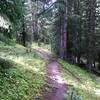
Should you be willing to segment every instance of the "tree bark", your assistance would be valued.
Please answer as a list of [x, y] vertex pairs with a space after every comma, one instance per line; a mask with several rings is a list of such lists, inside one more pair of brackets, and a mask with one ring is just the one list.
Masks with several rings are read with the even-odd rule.
[[87, 24], [88, 28], [88, 46], [87, 59], [87, 65], [90, 71], [91, 70], [92, 70], [93, 65], [93, 61], [94, 55], [95, 54], [94, 50], [95, 46], [94, 48], [95, 44], [94, 37], [95, 36], [95, 32], [96, 20], [96, 0], [88, 0], [88, 6], [87, 4], [88, 7], [87, 12], [88, 16], [87, 17], [88, 21], [87, 19], [88, 23], [88, 26]]
[[60, 12], [61, 20], [63, 18], [62, 24], [61, 27], [61, 31], [60, 44], [60, 57], [66, 59], [67, 57], [67, 1], [63, 0], [64, 4], [65, 2], [65, 7], [66, 9], [62, 12]]

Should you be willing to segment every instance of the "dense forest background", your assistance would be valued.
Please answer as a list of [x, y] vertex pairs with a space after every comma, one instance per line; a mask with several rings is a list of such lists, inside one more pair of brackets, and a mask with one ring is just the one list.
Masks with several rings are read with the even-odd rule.
[[[94, 99], [95, 97], [91, 99], [90, 99], [92, 94], [90, 92], [91, 91], [92, 91], [92, 87], [95, 87], [100, 93], [100, 85], [97, 78], [100, 74], [100, 0], [0, 0], [0, 76], [0, 87], [1, 85], [0, 90], [1, 90], [6, 86], [1, 84], [5, 82], [5, 78], [3, 82], [2, 79], [9, 76], [9, 80], [13, 83], [13, 78], [10, 80], [11, 77], [8, 74], [13, 75], [18, 75], [13, 77], [18, 77], [21, 75], [15, 73], [19, 72], [18, 69], [14, 72], [7, 71], [7, 73], [6, 72], [13, 63], [12, 62], [10, 66], [10, 61], [3, 60], [7, 57], [10, 58], [11, 55], [15, 56], [12, 59], [22, 60], [22, 58], [26, 61], [18, 61], [24, 66], [24, 62], [26, 67], [32, 66], [35, 68], [37, 66], [40, 68], [41, 65], [41, 70], [36, 72], [36, 76], [40, 78], [35, 82], [39, 81], [40, 82], [37, 86], [40, 90], [40, 84], [44, 85], [43, 84], [43, 81], [40, 80], [44, 80], [45, 74], [38, 76], [37, 73], [45, 73], [44, 68], [43, 58], [42, 60], [36, 56], [33, 51], [33, 46], [36, 42], [37, 45], [45, 49], [45, 48], [48, 44], [50, 47], [48, 51], [56, 57], [56, 58], [60, 59], [60, 63], [62, 67], [66, 71], [71, 70], [67, 73], [71, 73], [66, 75], [65, 71], [63, 71], [64, 77], [67, 77], [69, 84], [73, 83], [72, 85], [76, 82], [72, 82], [75, 80], [70, 76], [73, 75], [76, 79], [77, 80], [81, 82], [81, 76], [83, 80], [80, 86], [78, 82], [78, 84], [82, 89], [83, 84], [86, 78], [89, 80], [86, 84], [91, 84], [84, 87], [91, 87], [91, 90], [88, 89], [88, 90], [84, 92], [87, 93], [90, 97], [89, 99], [83, 99], [85, 100], [100, 100], [98, 99]], [[31, 79], [29, 77], [33, 75], [32, 71], [28, 72], [29, 71], [23, 71], [24, 67], [19, 71], [23, 73], [21, 77], [26, 79], [26, 81], [30, 84], [34, 84], [34, 82], [29, 80]], [[33, 99], [28, 96], [32, 97], [32, 94], [24, 92], [27, 94], [26, 99], [22, 99], [22, 98], [21, 94], [19, 94], [20, 99], [12, 99], [13, 100], [31, 100]], [[28, 88], [26, 87], [19, 82], [21, 87], [22, 85], [23, 89], [19, 87], [19, 90], [28, 89], [31, 87], [34, 88], [35, 86], [30, 85]], [[34, 92], [33, 91], [35, 90], [29, 90], [36, 95], [38, 91]], [[95, 78], [91, 79], [91, 78], [92, 74], [98, 76], [93, 76]], [[3, 98], [2, 94], [6, 94], [6, 92], [2, 93], [2, 91], [0, 95]], [[34, 63], [33, 61], [33, 53], [34, 54]], [[4, 100], [11, 100], [11, 99], [1, 99]], [[86, 77], [85, 76], [85, 72], [88, 77], [89, 78]], [[13, 94], [13, 90], [11, 90], [11, 94]], [[79, 74], [79, 79], [75, 76], [78, 76]], [[24, 94], [23, 90], [20, 92]], [[81, 70], [85, 70], [86, 72], [81, 71]], [[81, 90], [83, 94], [83, 92], [80, 88], [79, 93]], [[89, 94], [86, 92], [89, 90]], [[80, 100], [78, 99], [72, 99], [75, 100]], [[82, 69], [77, 69], [77, 68], [81, 68]], [[7, 68], [4, 66], [8, 66]], [[2, 70], [4, 70], [4, 74], [3, 72]], [[71, 77], [72, 78], [72, 79], [70, 82]], [[11, 52], [8, 54], [6, 53]], [[66, 64], [64, 63], [69, 62]], [[26, 82], [25, 84], [27, 87]], [[15, 63], [14, 66], [16, 65]], [[3, 88], [1, 87], [4, 86]], [[15, 91], [17, 90], [16, 88]]]
[[15, 40], [21, 44], [30, 48], [33, 41], [37, 42], [41, 45], [41, 42], [48, 43], [50, 43], [52, 51], [56, 53], [60, 58], [66, 59], [72, 62], [72, 63], [83, 64], [85, 65], [87, 69], [92, 70], [96, 70], [94, 71], [99, 72], [100, 68], [100, 34], [99, 36], [100, 30], [100, 4], [99, 0], [71, 0], [58, 0], [54, 2], [54, 0], [5, 0], [1, 0], [0, 3], [0, 12], [1, 16], [7, 19], [9, 19], [10, 24], [6, 27], [1, 26], [0, 29], [1, 33], [0, 36], [2, 41], [6, 41], [8, 43], [9, 40]]

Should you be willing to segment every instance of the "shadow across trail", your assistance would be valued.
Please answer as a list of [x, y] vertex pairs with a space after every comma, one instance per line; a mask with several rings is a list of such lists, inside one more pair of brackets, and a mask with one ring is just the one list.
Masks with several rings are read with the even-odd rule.
[[48, 84], [52, 87], [52, 91], [51, 91], [47, 93], [46, 94], [45, 96], [44, 94], [43, 100], [63, 100], [65, 91], [66, 90], [64, 82], [61, 76], [60, 77], [59, 66], [59, 62], [58, 64], [57, 59], [50, 54], [42, 50], [36, 50], [36, 53], [40, 56], [48, 61], [46, 65], [47, 77], [46, 84]]

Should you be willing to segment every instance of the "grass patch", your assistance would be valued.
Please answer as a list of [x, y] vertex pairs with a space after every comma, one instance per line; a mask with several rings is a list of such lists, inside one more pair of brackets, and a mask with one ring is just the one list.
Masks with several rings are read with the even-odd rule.
[[85, 99], [82, 100], [100, 100], [100, 77], [97, 76], [91, 73], [87, 72], [87, 71], [82, 69], [79, 67], [68, 63], [62, 60], [59, 60], [59, 61], [61, 65], [61, 70], [62, 76], [63, 76], [66, 83], [69, 87], [73, 87], [77, 92], [78, 95], [83, 95], [81, 96]]
[[79, 95], [77, 91], [73, 88], [70, 88], [66, 93], [64, 96], [64, 100], [84, 100], [83, 96]]
[[51, 53], [50, 50], [51, 52], [51, 48], [50, 44], [46, 44], [42, 43], [41, 44], [35, 43], [33, 43], [32, 47], [35, 49], [42, 49], [43, 50]]
[[6, 45], [0, 42], [0, 100], [34, 100], [34, 99], [39, 93], [40, 89], [43, 85], [45, 80], [45, 64], [44, 60], [37, 56], [34, 51], [33, 51], [29, 53], [26, 52], [27, 49], [26, 48], [22, 46], [17, 44], [14, 46], [12, 46]]

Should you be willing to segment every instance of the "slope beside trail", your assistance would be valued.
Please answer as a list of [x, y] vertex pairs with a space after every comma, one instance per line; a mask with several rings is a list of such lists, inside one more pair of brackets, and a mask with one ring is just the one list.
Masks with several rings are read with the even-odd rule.
[[[43, 100], [63, 100], [65, 91], [66, 90], [64, 82], [62, 77], [60, 76], [59, 65], [56, 58], [55, 58], [50, 54], [42, 50], [36, 50], [37, 54], [41, 57], [47, 60], [48, 61], [46, 65], [47, 76], [46, 85], [43, 86], [45, 87], [48, 83], [50, 87], [51, 85], [52, 90], [49, 92], [47, 91], [46, 93], [46, 91], [42, 94], [46, 94], [43, 96]], [[40, 98], [39, 100], [41, 100]]]

